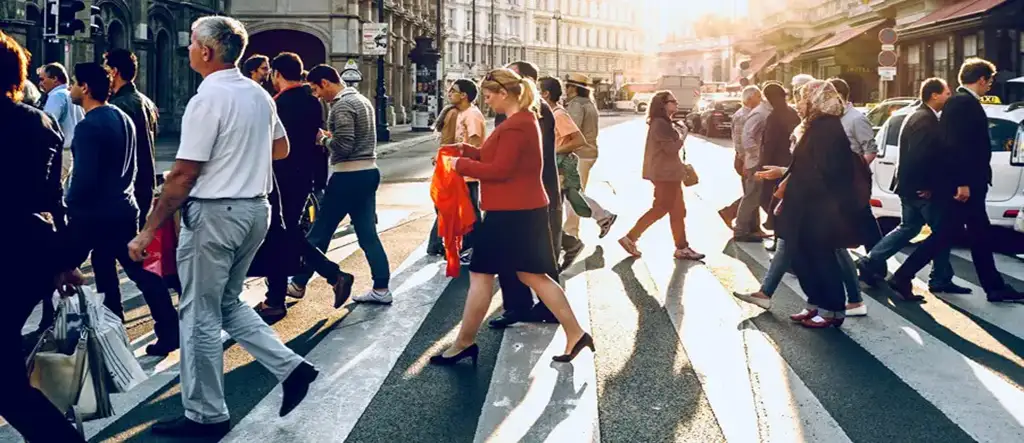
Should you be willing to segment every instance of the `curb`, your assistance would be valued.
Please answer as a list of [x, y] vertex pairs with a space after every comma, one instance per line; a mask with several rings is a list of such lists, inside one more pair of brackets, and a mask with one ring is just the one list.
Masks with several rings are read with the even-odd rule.
[[437, 138], [437, 134], [433, 132], [428, 132], [397, 142], [390, 142], [378, 147], [377, 157], [380, 158], [385, 157], [399, 150]]

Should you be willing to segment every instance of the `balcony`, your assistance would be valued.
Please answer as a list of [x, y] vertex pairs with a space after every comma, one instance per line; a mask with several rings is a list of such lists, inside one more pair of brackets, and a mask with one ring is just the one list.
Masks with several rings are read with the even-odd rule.
[[789, 9], [767, 16], [763, 22], [763, 26], [757, 35], [766, 42], [773, 45], [784, 45], [795, 40], [801, 40], [805, 38], [807, 33], [813, 29], [813, 20], [809, 14], [814, 9], [805, 9], [799, 10]]

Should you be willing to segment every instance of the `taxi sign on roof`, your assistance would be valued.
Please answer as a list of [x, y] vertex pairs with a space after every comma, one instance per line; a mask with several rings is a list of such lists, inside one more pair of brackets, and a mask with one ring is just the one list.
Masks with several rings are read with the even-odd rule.
[[983, 96], [978, 100], [983, 104], [998, 105], [1002, 105], [1001, 99], [997, 96]]

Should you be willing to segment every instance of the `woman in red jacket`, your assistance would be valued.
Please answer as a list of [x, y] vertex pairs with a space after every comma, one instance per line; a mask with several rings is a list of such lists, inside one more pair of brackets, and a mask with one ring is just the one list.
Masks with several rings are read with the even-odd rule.
[[569, 362], [585, 347], [593, 348], [593, 338], [582, 330], [560, 286], [548, 276], [557, 269], [548, 221], [548, 201], [541, 178], [542, 162], [540, 131], [538, 120], [540, 101], [535, 83], [507, 69], [496, 69], [487, 75], [481, 85], [486, 103], [496, 112], [508, 116], [479, 149], [462, 143], [460, 158], [452, 159], [456, 171], [462, 175], [479, 179], [481, 190], [481, 208], [485, 214], [474, 239], [474, 252], [470, 266], [470, 286], [459, 333], [454, 344], [442, 353], [431, 358], [433, 364], [450, 365], [469, 357], [475, 364], [479, 349], [475, 343], [475, 337], [491, 303], [495, 274], [513, 269], [521, 281], [532, 289], [557, 318], [566, 333], [565, 354], [554, 357], [554, 361]]

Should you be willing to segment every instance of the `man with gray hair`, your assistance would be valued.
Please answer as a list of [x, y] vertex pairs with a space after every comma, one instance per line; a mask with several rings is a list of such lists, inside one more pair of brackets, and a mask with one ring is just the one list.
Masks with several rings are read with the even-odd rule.
[[183, 288], [179, 305], [181, 340], [181, 390], [185, 416], [154, 424], [153, 433], [182, 437], [221, 437], [230, 430], [230, 419], [224, 395], [222, 328], [283, 383], [283, 399], [280, 415], [285, 416], [301, 402], [319, 371], [283, 344], [270, 327], [239, 298], [247, 271], [269, 228], [271, 206], [267, 199], [272, 189], [272, 160], [288, 157], [289, 142], [270, 95], [241, 73], [236, 65], [247, 44], [248, 35], [240, 21], [224, 16], [207, 16], [193, 22], [189, 56], [190, 66], [205, 79], [189, 102], [182, 120], [181, 140], [175, 164], [166, 179], [161, 196], [141, 233], [128, 244], [133, 259], [141, 261], [158, 228], [181, 207], [182, 219], [177, 265]]
[[[742, 93], [743, 107], [740, 121], [733, 120], [733, 137], [736, 154], [736, 168], [742, 178], [743, 196], [731, 206], [720, 211], [720, 215], [726, 220], [727, 215], [735, 214], [734, 240], [742, 242], [761, 242], [767, 235], [760, 229], [760, 199], [762, 182], [753, 175], [759, 171], [761, 147], [766, 127], [766, 120], [772, 109], [771, 104], [764, 100], [760, 89], [756, 86], [746, 86]], [[735, 212], [730, 211], [735, 206]]]

